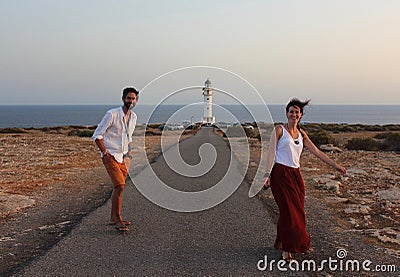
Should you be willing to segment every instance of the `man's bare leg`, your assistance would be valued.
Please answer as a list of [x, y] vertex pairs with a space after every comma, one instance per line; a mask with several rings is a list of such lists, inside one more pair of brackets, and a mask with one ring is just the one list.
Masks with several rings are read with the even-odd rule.
[[120, 227], [125, 225], [122, 220], [121, 214], [122, 206], [122, 193], [124, 189], [124, 186], [116, 186], [113, 191], [111, 199], [112, 203], [111, 213], [111, 217], [110, 222], [115, 222], [117, 227]]

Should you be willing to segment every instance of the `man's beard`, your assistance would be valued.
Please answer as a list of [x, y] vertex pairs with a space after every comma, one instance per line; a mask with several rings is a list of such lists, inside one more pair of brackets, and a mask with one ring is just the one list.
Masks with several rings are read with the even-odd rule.
[[136, 103], [124, 103], [124, 105], [128, 110], [132, 110], [134, 108], [135, 104]]

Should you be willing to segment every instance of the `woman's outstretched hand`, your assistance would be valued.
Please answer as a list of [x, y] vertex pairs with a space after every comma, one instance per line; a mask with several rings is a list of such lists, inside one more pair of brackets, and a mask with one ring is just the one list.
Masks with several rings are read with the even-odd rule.
[[264, 190], [268, 190], [266, 189], [270, 188], [270, 177], [268, 177], [265, 182], [262, 189]]
[[342, 174], [345, 175], [347, 172], [347, 170], [343, 167], [339, 165], [338, 165], [334, 168]]

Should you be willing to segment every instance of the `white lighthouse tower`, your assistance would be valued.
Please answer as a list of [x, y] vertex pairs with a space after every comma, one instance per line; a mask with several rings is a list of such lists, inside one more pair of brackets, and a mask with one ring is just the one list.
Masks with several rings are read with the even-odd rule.
[[215, 118], [212, 114], [212, 104], [213, 88], [212, 88], [210, 80], [207, 77], [207, 80], [205, 82], [205, 87], [203, 88], [204, 104], [204, 115], [202, 120], [204, 124], [211, 125], [215, 123]]

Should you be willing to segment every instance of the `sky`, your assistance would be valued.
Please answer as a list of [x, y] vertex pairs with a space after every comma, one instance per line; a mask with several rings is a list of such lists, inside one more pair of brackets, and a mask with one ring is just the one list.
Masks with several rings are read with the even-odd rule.
[[[310, 0], [196, 1], [173, 0], [159, 1], [47, 0], [0, 0], [0, 105], [58, 104], [119, 104], [121, 89], [126, 86], [134, 86], [140, 90], [156, 78], [171, 71], [192, 66], [209, 66], [223, 69], [242, 77], [258, 91], [267, 104], [285, 104], [290, 98], [311, 99], [313, 104], [400, 104], [400, 0], [340, 0], [330, 1]], [[150, 92], [140, 99], [145, 104], [165, 96], [171, 92], [161, 90]], [[215, 87], [224, 82], [210, 72], [210, 76], [191, 76], [200, 81], [192, 85], [202, 85], [207, 77], [211, 79]], [[178, 78], [169, 78], [178, 88], [182, 81]]]

